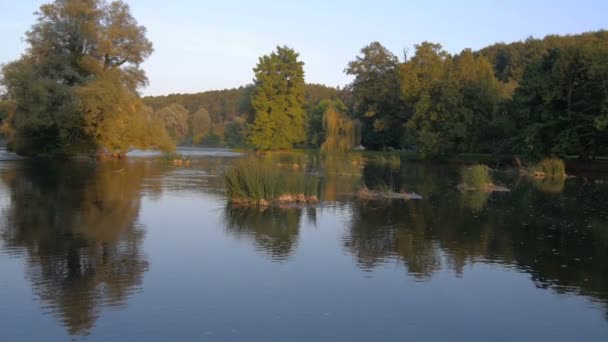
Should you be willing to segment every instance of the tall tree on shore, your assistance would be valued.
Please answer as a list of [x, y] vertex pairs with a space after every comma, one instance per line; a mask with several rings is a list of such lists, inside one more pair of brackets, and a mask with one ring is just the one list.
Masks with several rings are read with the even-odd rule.
[[591, 39], [572, 42], [562, 47], [551, 50], [540, 59], [526, 68], [519, 87], [514, 94], [511, 107], [517, 123], [515, 142], [516, 148], [525, 154], [535, 158], [551, 155], [562, 155], [575, 154], [584, 159], [608, 152], [608, 137], [606, 130], [608, 123], [608, 49], [605, 43]]
[[253, 122], [248, 126], [249, 132], [248, 140], [251, 145], [259, 150], [266, 150], [289, 149], [295, 144], [306, 140], [306, 121], [304, 108], [305, 92], [304, 72], [303, 67], [304, 63], [298, 60], [299, 54], [290, 48], [278, 46], [276, 50], [269, 55], [262, 56], [254, 69], [255, 75], [255, 88], [251, 103], [254, 110]]
[[156, 131], [161, 126], [149, 121], [143, 113], [143, 107], [138, 92], [139, 87], [147, 85], [147, 79], [140, 65], [153, 51], [151, 42], [147, 39], [145, 27], [139, 25], [130, 12], [129, 6], [121, 1], [89, 0], [57, 0], [41, 7], [37, 14], [37, 21], [26, 34], [27, 52], [18, 60], [8, 64], [2, 69], [2, 84], [6, 89], [8, 99], [15, 104], [14, 113], [7, 124], [13, 133], [9, 145], [19, 153], [32, 155], [49, 154], [71, 154], [81, 152], [94, 152], [100, 149], [106, 149], [110, 152], [123, 152], [129, 147], [169, 147], [166, 141], [159, 146], [147, 146], [157, 140], [148, 136], [164, 134]]
[[361, 49], [360, 54], [355, 60], [350, 62], [345, 70], [348, 75], [353, 75], [355, 78], [351, 85], [354, 101], [354, 114], [362, 123], [362, 142], [365, 147], [376, 149], [388, 147], [401, 147], [404, 127], [408, 113], [404, 110], [400, 97], [399, 79], [397, 75], [397, 68], [399, 64], [399, 59], [387, 49], [378, 42], [373, 42]]

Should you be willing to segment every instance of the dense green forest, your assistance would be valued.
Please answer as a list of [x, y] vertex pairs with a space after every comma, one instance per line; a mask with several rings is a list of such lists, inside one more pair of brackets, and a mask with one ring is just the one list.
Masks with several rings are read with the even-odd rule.
[[[568, 36], [551, 35], [541, 39], [530, 38], [509, 44], [498, 43], [476, 51], [468, 49], [453, 55], [442, 49], [441, 45], [427, 42], [416, 45], [412, 55], [403, 61], [376, 41], [364, 47], [344, 71], [354, 76], [354, 81], [342, 90], [319, 85], [306, 85], [304, 107], [307, 123], [307, 140], [294, 143], [295, 146], [320, 147], [327, 138], [323, 117], [328, 113], [328, 102], [337, 101], [343, 113], [360, 127], [358, 134], [361, 144], [368, 149], [408, 149], [418, 151], [422, 156], [434, 157], [466, 152], [501, 154], [519, 154], [532, 158], [553, 155], [563, 156], [572, 155], [589, 158], [608, 153], [608, 136], [605, 128], [608, 123], [608, 32], [600, 31]], [[209, 142], [231, 146], [243, 146], [247, 144], [248, 123], [255, 118], [256, 112], [251, 105], [255, 84], [237, 89], [143, 98], [145, 103], [156, 110], [175, 104], [183, 106], [191, 115], [201, 108], [208, 110], [213, 123], [207, 134]]]
[[513, 43], [498, 43], [476, 51], [467, 48], [453, 55], [436, 43], [422, 42], [401, 59], [376, 41], [364, 46], [343, 69], [354, 80], [341, 89], [305, 82], [304, 64], [296, 50], [283, 46], [260, 58], [254, 69], [253, 83], [239, 88], [206, 92], [141, 98], [138, 91], [149, 83], [140, 65], [153, 52], [152, 43], [146, 37], [146, 29], [131, 16], [129, 7], [121, 1], [89, 0], [57, 0], [40, 8], [36, 22], [26, 34], [27, 51], [19, 60], [3, 65], [0, 80], [0, 117], [9, 148], [21, 154], [34, 155], [93, 153], [121, 154], [132, 148], [152, 148], [170, 150], [175, 145], [250, 147], [259, 150], [289, 149], [295, 147], [321, 148], [327, 152], [363, 148], [373, 150], [410, 150], [427, 159], [467, 152], [495, 154], [517, 154], [533, 159], [548, 156], [577, 156], [585, 159], [608, 154], [608, 31], [601, 31], [565, 36], [549, 35], [542, 39], [531, 38]]

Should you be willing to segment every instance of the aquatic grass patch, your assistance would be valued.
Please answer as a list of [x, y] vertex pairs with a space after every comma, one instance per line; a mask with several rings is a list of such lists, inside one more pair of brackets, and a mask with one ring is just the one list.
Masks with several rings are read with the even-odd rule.
[[256, 159], [243, 160], [238, 162], [224, 174], [224, 182], [227, 194], [230, 200], [234, 203], [266, 205], [274, 203], [317, 203], [318, 197], [321, 182], [319, 176], [312, 174], [278, 169], [267, 163], [263, 163]]
[[567, 178], [565, 163], [563, 160], [556, 158], [544, 158], [534, 166], [533, 166], [532, 170], [535, 178]]
[[423, 198], [418, 194], [404, 191], [403, 189], [399, 190], [397, 189], [392, 181], [388, 183], [378, 179], [375, 183], [374, 187], [370, 189], [367, 185], [364, 184], [361, 189], [357, 192], [356, 196], [361, 199], [368, 200], [389, 200], [393, 199], [412, 200], [417, 200]]
[[461, 168], [461, 181], [457, 188], [467, 191], [484, 191], [488, 192], [499, 191], [509, 191], [506, 187], [495, 185], [491, 175], [491, 170], [487, 165], [481, 164], [475, 164], [475, 165]]
[[183, 160], [184, 158], [184, 157], [181, 153], [173, 151], [174, 152], [170, 152], [163, 154], [162, 158], [167, 161], [170, 162], [174, 160]]
[[170, 163], [174, 165], [175, 166], [184, 166], [182, 165], [189, 166], [191, 163], [191, 161], [185, 157], [185, 156], [178, 152], [168, 152], [170, 153], [165, 153], [162, 158], [168, 163]]
[[488, 166], [481, 164], [477, 164], [462, 168], [461, 173], [461, 182], [460, 184], [462, 188], [473, 190], [483, 190], [491, 188], [493, 186], [493, 182], [492, 178], [490, 174], [490, 170]]

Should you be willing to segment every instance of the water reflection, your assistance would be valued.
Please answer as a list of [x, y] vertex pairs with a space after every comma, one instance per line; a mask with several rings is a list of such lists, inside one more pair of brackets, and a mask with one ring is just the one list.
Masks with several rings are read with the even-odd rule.
[[[306, 216], [315, 222], [319, 215], [334, 215], [337, 208], [350, 216], [342, 243], [344, 249], [355, 257], [356, 263], [367, 272], [388, 263], [400, 262], [410, 276], [422, 281], [429, 281], [439, 270], [450, 269], [458, 276], [464, 276], [465, 266], [477, 263], [499, 264], [529, 274], [536, 287], [550, 289], [558, 293], [575, 293], [589, 296], [608, 305], [608, 214], [602, 206], [608, 199], [608, 190], [604, 187], [576, 180], [542, 181], [519, 177], [516, 173], [497, 171], [494, 176], [499, 183], [511, 188], [511, 192], [461, 192], [456, 189], [460, 166], [412, 162], [398, 159], [374, 161], [355, 155], [337, 157], [301, 154], [283, 154], [266, 156], [264, 162], [270, 161], [293, 172], [314, 172], [323, 175], [322, 198], [326, 204], [317, 209], [309, 209]], [[293, 254], [298, 241], [303, 208], [255, 208], [226, 206], [224, 218], [228, 232], [252, 239], [260, 249], [274, 260], [286, 260]], [[360, 201], [354, 198], [355, 189], [363, 184], [371, 187], [379, 183], [419, 193], [424, 197], [422, 201]]]
[[[427, 199], [421, 201], [373, 203], [354, 202], [352, 206], [352, 219], [344, 239], [344, 248], [354, 255], [359, 265], [366, 270], [397, 260], [402, 263], [409, 274], [419, 279], [429, 279], [440, 269], [451, 269], [458, 275], [462, 275], [465, 266], [479, 262], [501, 264], [530, 274], [537, 287], [550, 289], [558, 293], [577, 293], [589, 296], [608, 305], [608, 213], [604, 208], [608, 195], [606, 189], [592, 185], [583, 185], [575, 180], [559, 183], [549, 189], [529, 180], [511, 179], [512, 192], [491, 194], [463, 193], [446, 188], [440, 193], [426, 192]], [[434, 178], [429, 171], [423, 185], [410, 183], [417, 188], [434, 188], [429, 183], [441, 184], [442, 180]], [[401, 179], [413, 179], [402, 175]], [[558, 186], [563, 192], [556, 193]]]
[[316, 208], [310, 208], [305, 209], [297, 207], [262, 207], [238, 206], [228, 204], [225, 208], [225, 226], [228, 232], [238, 237], [243, 237], [254, 240], [257, 247], [276, 261], [283, 261], [287, 260], [296, 248], [303, 211], [306, 211], [306, 217], [313, 225], [316, 220]]
[[[151, 176], [160, 170], [147, 162], [129, 163], [119, 161], [98, 164], [84, 163], [66, 163], [28, 162], [4, 171], [0, 177], [10, 193], [10, 203], [2, 210], [3, 214], [0, 230], [6, 251], [12, 255], [25, 257], [27, 261], [27, 275], [36, 294], [43, 304], [44, 310], [52, 313], [65, 325], [70, 334], [87, 334], [104, 307], [115, 308], [124, 306], [131, 295], [141, 289], [142, 276], [150, 266], [141, 248], [144, 230], [138, 223], [143, 178]], [[161, 191], [153, 186], [148, 191]]]
[[[608, 213], [604, 207], [608, 197], [608, 185], [576, 179], [542, 186], [515, 173], [496, 172], [495, 177], [513, 191], [506, 193], [459, 192], [456, 188], [459, 166], [419, 163], [395, 158], [373, 161], [358, 154], [344, 156], [285, 154], [263, 158], [288, 172], [317, 173], [324, 179], [319, 207], [256, 208], [227, 205], [220, 175], [235, 159], [223, 156], [193, 158], [191, 167], [176, 167], [148, 157], [99, 164], [10, 162], [0, 165], [1, 245], [3, 253], [25, 261], [27, 277], [45, 312], [55, 315], [71, 335], [84, 335], [87, 340], [111, 340], [119, 335], [128, 340], [196, 339], [211, 331], [218, 340], [236, 340], [235, 330], [253, 341], [259, 336], [293, 336], [295, 328], [300, 332], [334, 331], [339, 339], [369, 339], [362, 330], [397, 341], [403, 331], [387, 334], [394, 321], [409, 321], [411, 331], [420, 333], [432, 318], [444, 329], [477, 334], [475, 324], [451, 318], [464, 310], [456, 304], [472, 298], [464, 314], [468, 322], [477, 322], [481, 312], [493, 312], [492, 296], [500, 297], [505, 288], [488, 287], [484, 294], [468, 294], [500, 281], [523, 286], [507, 293], [516, 299], [513, 310], [538, 313], [540, 324], [549, 326], [557, 316], [543, 308], [531, 308], [527, 300], [541, 298], [553, 308], [574, 308], [597, 319], [596, 304], [590, 310], [587, 301], [571, 302], [569, 307], [547, 292], [581, 295], [608, 306]], [[353, 195], [362, 184], [373, 186], [375, 181], [422, 194], [422, 201], [358, 201]], [[528, 320], [520, 317], [512, 322], [520, 337], [531, 332]], [[502, 315], [490, 316], [480, 327], [494, 334]], [[124, 308], [119, 315], [104, 315], [102, 329], [91, 329], [105, 309]], [[594, 326], [581, 318], [563, 329]], [[7, 339], [13, 341], [22, 327], [16, 322]], [[247, 259], [253, 245], [262, 258]], [[134, 300], [132, 296], [142, 290], [145, 273], [146, 291]], [[126, 315], [130, 320], [127, 330], [120, 326]], [[144, 232], [150, 259], [143, 251]], [[19, 284], [20, 274], [6, 276]]]

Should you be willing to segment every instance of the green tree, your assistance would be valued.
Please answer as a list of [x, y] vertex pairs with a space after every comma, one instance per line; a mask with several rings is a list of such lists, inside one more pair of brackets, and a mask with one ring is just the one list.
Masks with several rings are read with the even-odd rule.
[[605, 43], [589, 40], [577, 40], [566, 46], [549, 51], [543, 58], [529, 65], [513, 98], [512, 109], [518, 125], [515, 143], [517, 150], [531, 157], [538, 158], [550, 155], [562, 155], [575, 154], [584, 159], [606, 152], [607, 141], [606, 126], [608, 121], [608, 49]]
[[474, 152], [493, 149], [487, 142], [494, 143], [494, 137], [488, 134], [497, 122], [495, 116], [500, 94], [500, 87], [490, 64], [484, 56], [476, 56], [469, 50], [464, 50], [458, 55], [452, 56], [442, 49], [441, 45], [427, 42], [416, 45], [416, 54], [399, 68], [403, 98], [413, 109], [413, 115], [407, 123], [409, 141], [415, 145], [423, 156], [430, 157], [460, 152]]
[[416, 53], [410, 60], [400, 66], [399, 72], [403, 97], [413, 107], [413, 114], [406, 126], [408, 130], [408, 142], [413, 143], [424, 156], [434, 156], [442, 153], [448, 147], [445, 143], [448, 138], [442, 135], [446, 122], [446, 117], [456, 101], [453, 84], [448, 83], [449, 66], [451, 62], [451, 56], [438, 44], [424, 42], [416, 46]]
[[254, 69], [255, 75], [255, 88], [252, 99], [252, 106], [254, 110], [253, 122], [248, 126], [249, 133], [248, 142], [258, 150], [272, 150], [292, 148], [294, 144], [306, 141], [306, 123], [305, 112], [303, 107], [304, 103], [305, 88], [303, 67], [304, 63], [298, 60], [299, 54], [292, 49], [278, 46], [276, 51], [262, 57]]
[[245, 119], [236, 116], [233, 120], [226, 124], [224, 131], [224, 137], [226, 145], [230, 147], [242, 147], [246, 145]]
[[[10, 144], [18, 153], [35, 155], [46, 154], [71, 154], [79, 152], [93, 152], [103, 149], [113, 152], [124, 152], [129, 146], [146, 147], [160, 147], [143, 145], [156, 141], [148, 135], [159, 133], [150, 128], [159, 126], [142, 118], [142, 106], [137, 90], [147, 84], [147, 79], [140, 65], [153, 51], [151, 42], [146, 38], [146, 29], [138, 24], [131, 14], [128, 6], [121, 1], [87, 0], [57, 0], [40, 7], [36, 22], [26, 34], [27, 51], [20, 59], [2, 67], [2, 84], [6, 89], [8, 99], [16, 104], [14, 114], [7, 124], [13, 132]], [[132, 129], [117, 130], [131, 124]]]
[[376, 149], [390, 147], [396, 148], [401, 147], [404, 127], [409, 112], [403, 108], [400, 97], [399, 79], [397, 75], [397, 68], [399, 64], [398, 58], [378, 42], [373, 42], [361, 49], [360, 54], [355, 60], [350, 62], [345, 70], [346, 74], [356, 76], [350, 87], [353, 94], [353, 110], [355, 115], [362, 123], [362, 142], [365, 147]]

